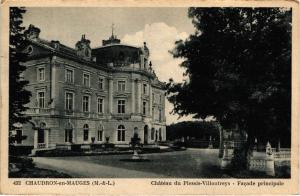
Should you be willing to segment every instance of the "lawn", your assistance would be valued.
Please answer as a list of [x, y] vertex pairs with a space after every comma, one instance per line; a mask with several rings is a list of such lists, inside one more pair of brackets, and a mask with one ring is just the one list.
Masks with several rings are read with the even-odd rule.
[[146, 162], [132, 162], [124, 161], [125, 159], [129, 159], [132, 155], [120, 155], [98, 156], [65, 157], [57, 157], [54, 159], [59, 159], [73, 161], [81, 161], [84, 165], [84, 162], [97, 164], [109, 166], [113, 167], [146, 172], [155, 173], [159, 175], [163, 175], [167, 177], [186, 178], [197, 178], [201, 177], [210, 178], [218, 178], [222, 177], [222, 173], [218, 166], [219, 162], [218, 157], [218, 150], [199, 149], [193, 150], [170, 152], [163, 153], [143, 154], [143, 157], [150, 160]]

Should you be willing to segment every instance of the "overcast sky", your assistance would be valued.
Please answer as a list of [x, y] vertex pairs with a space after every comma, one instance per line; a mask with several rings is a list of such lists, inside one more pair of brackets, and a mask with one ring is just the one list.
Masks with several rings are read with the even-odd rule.
[[[85, 34], [87, 39], [91, 40], [91, 47], [97, 47], [102, 45], [102, 40], [108, 38], [111, 34], [111, 27], [114, 22], [114, 34], [120, 38], [122, 43], [126, 43], [138, 46], [142, 46], [145, 40], [150, 50], [150, 57], [155, 71], [159, 79], [166, 82], [172, 77], [177, 82], [183, 81], [183, 69], [177, 65], [183, 60], [173, 58], [168, 51], [173, 49], [175, 40], [186, 39], [188, 35], [194, 32], [194, 28], [190, 20], [187, 16], [187, 8], [39, 8], [34, 7], [28, 8], [24, 16], [24, 26], [28, 27], [30, 23], [41, 29], [40, 37], [47, 40], [57, 40], [66, 45], [74, 48], [76, 42], [80, 39], [82, 34]], [[169, 114], [172, 109], [172, 104], [166, 101], [166, 112], [167, 124], [185, 120], [190, 120], [192, 117], [184, 117], [178, 120], [178, 116]]]

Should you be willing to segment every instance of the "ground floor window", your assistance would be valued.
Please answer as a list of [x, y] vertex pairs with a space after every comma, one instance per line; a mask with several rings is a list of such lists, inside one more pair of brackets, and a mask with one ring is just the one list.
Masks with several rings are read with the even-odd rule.
[[98, 130], [97, 141], [103, 141], [103, 130]]
[[160, 127], [159, 132], [159, 141], [162, 141], [162, 131]]
[[87, 124], [85, 124], [83, 128], [83, 141], [88, 141], [89, 133], [89, 128]]
[[16, 129], [16, 137], [15, 135], [16, 139], [16, 143], [18, 144], [22, 144], [22, 130], [18, 129], [17, 131]]
[[154, 140], [155, 130], [153, 127], [151, 130], [151, 140]]
[[125, 141], [125, 129], [124, 125], [120, 125], [118, 126], [117, 135], [117, 141]]
[[73, 134], [73, 130], [71, 129], [66, 129], [65, 132], [65, 142], [69, 142], [72, 143]]

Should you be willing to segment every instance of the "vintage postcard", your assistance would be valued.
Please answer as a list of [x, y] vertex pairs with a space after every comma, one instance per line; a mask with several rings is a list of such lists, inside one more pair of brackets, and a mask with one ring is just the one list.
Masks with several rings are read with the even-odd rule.
[[1, 4], [1, 130], [1, 194], [61, 194], [152, 195], [239, 194], [299, 194], [299, 21], [299, 1], [190, 1], [176, 0], [172, 1], [146, 0], [142, 1], [70, 0], [39, 1], [3, 0]]

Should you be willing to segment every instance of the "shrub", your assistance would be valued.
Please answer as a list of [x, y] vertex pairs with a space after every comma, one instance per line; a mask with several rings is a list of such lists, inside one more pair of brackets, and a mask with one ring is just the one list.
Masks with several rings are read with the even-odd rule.
[[20, 170], [26, 170], [28, 168], [33, 168], [35, 165], [32, 158], [26, 157], [10, 156], [9, 157], [9, 163], [15, 164]]

